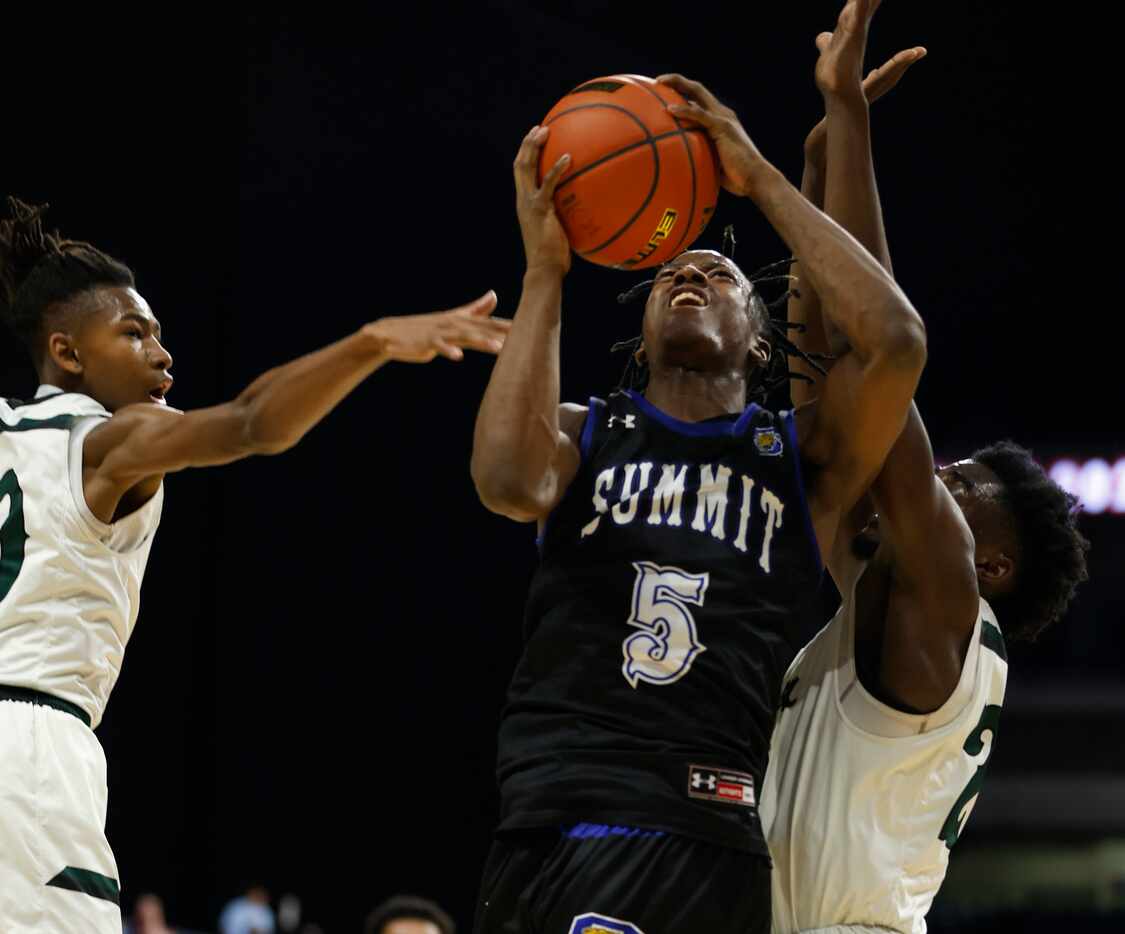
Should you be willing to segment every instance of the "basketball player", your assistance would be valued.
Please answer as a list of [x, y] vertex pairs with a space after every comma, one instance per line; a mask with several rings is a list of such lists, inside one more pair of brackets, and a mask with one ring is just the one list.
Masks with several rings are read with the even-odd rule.
[[476, 923], [478, 932], [698, 934], [703, 931], [765, 932], [769, 925], [769, 863], [756, 808], [781, 677], [790, 658], [785, 633], [797, 606], [816, 589], [839, 511], [866, 489], [901, 428], [924, 363], [925, 340], [919, 317], [890, 277], [859, 244], [800, 195], [760, 154], [732, 111], [696, 82], [670, 75], [663, 79], [693, 101], [674, 112], [705, 127], [718, 147], [726, 189], [751, 200], [804, 263], [830, 314], [857, 349], [831, 371], [818, 401], [797, 413], [771, 413], [746, 398], [759, 387], [771, 352], [767, 309], [750, 281], [731, 260], [713, 251], [689, 250], [660, 269], [648, 296], [638, 357], [648, 383], [581, 406], [559, 404], [562, 284], [570, 263], [570, 247], [551, 203], [566, 157], [536, 185], [536, 163], [548, 130], [535, 127], [523, 141], [513, 169], [528, 269], [513, 327], [481, 403], [471, 470], [483, 504], [503, 516], [540, 525], [542, 560], [528, 596], [525, 651], [513, 679], [499, 734], [500, 827], [486, 869]]
[[[945, 874], [949, 855], [975, 802], [997, 730], [1006, 682], [1007, 658], [999, 620], [1010, 638], [1032, 638], [1062, 615], [1085, 571], [1085, 541], [1075, 527], [1074, 500], [1052, 482], [1024, 449], [1005, 441], [935, 473], [929, 438], [916, 408], [912, 406], [906, 426], [870, 489], [871, 497], [844, 513], [828, 565], [844, 599], [839, 612], [796, 658], [787, 674], [762, 797], [762, 818], [773, 861], [773, 928], [774, 932], [925, 932], [925, 916]], [[867, 105], [860, 78], [869, 17], [854, 1], [845, 6], [834, 33], [818, 36], [817, 82], [825, 98], [828, 120], [807, 141], [803, 190], [890, 267], [871, 156]], [[818, 351], [829, 347], [815, 290], [802, 285], [789, 314], [810, 328], [799, 344]], [[848, 349], [834, 332], [831, 344], [842, 366]], [[919, 58], [922, 49], [899, 54]]]
[[391, 360], [426, 362], [439, 354], [458, 361], [466, 348], [498, 353], [508, 323], [488, 318], [496, 299], [492, 293], [454, 310], [430, 315], [384, 318], [329, 346], [265, 373], [231, 402], [183, 414], [167, 406], [172, 358], [162, 344], [160, 323], [136, 288], [130, 269], [88, 244], [65, 240], [42, 229], [41, 210], [9, 198], [11, 218], [0, 223], [0, 312], [30, 352], [41, 384], [32, 401], [0, 400], [0, 930], [7, 934], [121, 932], [117, 869], [104, 833], [107, 800], [105, 758], [94, 733], [113, 687], [137, 614], [141, 581], [161, 512], [165, 473], [283, 451], [292, 446], [370, 374]]

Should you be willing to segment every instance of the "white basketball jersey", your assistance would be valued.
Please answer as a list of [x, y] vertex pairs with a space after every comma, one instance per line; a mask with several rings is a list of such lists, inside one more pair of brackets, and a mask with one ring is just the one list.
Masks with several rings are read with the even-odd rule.
[[772, 740], [760, 811], [772, 858], [773, 933], [780, 934], [848, 924], [880, 926], [908, 934], [926, 932], [925, 917], [945, 875], [949, 854], [975, 802], [995, 736], [1007, 678], [1006, 651], [992, 612], [983, 598], [957, 689], [940, 710], [924, 715], [905, 714], [882, 703], [865, 690], [857, 677], [854, 653], [854, 587], [836, 615], [799, 654], [790, 667]]
[[107, 525], [92, 514], [84, 498], [82, 479], [82, 453], [85, 436], [111, 414], [86, 395], [59, 392], [43, 386], [31, 404], [0, 399], [0, 684], [29, 688], [52, 694], [83, 708], [97, 727], [119, 673], [124, 651], [138, 615], [140, 586], [162, 507], [163, 487], [141, 509], [115, 523]]

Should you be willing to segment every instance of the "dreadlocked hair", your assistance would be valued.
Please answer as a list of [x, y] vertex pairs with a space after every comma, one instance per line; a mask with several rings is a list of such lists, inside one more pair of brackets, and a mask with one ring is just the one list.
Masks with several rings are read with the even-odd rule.
[[1043, 630], [1063, 616], [1079, 585], [1088, 579], [1086, 556], [1090, 543], [1076, 526], [1079, 509], [1077, 497], [1064, 491], [1033, 458], [1031, 452], [1009, 440], [1004, 440], [972, 453], [972, 459], [990, 468], [1000, 479], [1003, 488], [998, 498], [1013, 523], [1018, 542], [1019, 554], [1014, 591], [989, 600], [1000, 621], [1005, 621], [1004, 632], [1017, 640], [1034, 641]]
[[99, 286], [128, 287], [135, 285], [133, 275], [129, 268], [88, 243], [64, 239], [57, 231], [47, 231], [43, 225], [43, 216], [49, 205], [29, 205], [13, 197], [7, 197], [9, 218], [0, 220], [0, 316], [35, 356], [38, 344], [43, 335], [45, 319], [51, 307], [71, 300], [83, 292]]
[[[799, 379], [812, 382], [811, 377], [788, 370], [786, 356], [794, 356], [804, 361], [822, 375], [827, 375], [820, 361], [833, 359], [828, 355], [806, 352], [788, 338], [788, 330], [804, 331], [804, 325], [774, 318], [774, 311], [785, 306], [791, 296], [799, 297], [799, 292], [792, 286], [768, 304], [759, 294], [757, 285], [782, 281], [789, 283], [795, 280], [786, 270], [797, 258], [790, 257], [762, 267], [746, 278], [751, 287], [748, 306], [751, 315], [768, 335], [774, 351], [765, 365], [754, 368], [747, 382], [746, 401], [764, 403], [771, 392], [791, 379]], [[643, 392], [649, 381], [649, 367], [635, 358], [644, 339], [639, 336], [612, 345], [611, 352], [628, 351], [628, 359], [617, 388]], [[649, 279], [634, 286], [617, 296], [618, 303], [628, 303], [648, 294], [656, 280]], [[723, 232], [722, 254], [732, 260], [736, 244], [732, 225], [728, 225]]]

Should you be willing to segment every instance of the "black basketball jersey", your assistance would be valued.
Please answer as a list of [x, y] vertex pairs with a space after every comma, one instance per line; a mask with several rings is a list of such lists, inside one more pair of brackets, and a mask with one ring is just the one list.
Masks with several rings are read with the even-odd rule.
[[501, 795], [501, 830], [550, 826], [578, 820], [665, 830], [755, 852], [767, 852], [756, 811], [782, 679], [793, 654], [786, 635], [803, 603], [816, 594], [822, 568], [804, 494], [793, 417], [750, 405], [742, 414], [688, 424], [663, 413], [637, 392], [623, 391], [604, 402], [593, 398], [581, 437], [582, 463], [563, 500], [546, 522], [540, 542], [542, 560], [532, 582], [525, 617], [525, 650], [511, 684], [500, 727], [498, 773]]

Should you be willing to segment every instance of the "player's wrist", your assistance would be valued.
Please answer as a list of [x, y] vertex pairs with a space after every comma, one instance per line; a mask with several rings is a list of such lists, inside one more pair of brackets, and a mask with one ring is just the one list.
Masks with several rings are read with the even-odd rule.
[[370, 356], [377, 360], [389, 359], [391, 339], [387, 331], [387, 319], [383, 318], [366, 324], [354, 336], [364, 355]]
[[528, 260], [524, 276], [524, 288], [547, 287], [560, 285], [569, 270], [569, 263], [555, 259], [545, 259], [537, 258]]
[[869, 105], [861, 82], [843, 84], [823, 93], [826, 111], [826, 115], [829, 119], [834, 116], [846, 118], [867, 117]]
[[748, 163], [743, 174], [741, 182], [741, 195], [757, 202], [771, 194], [779, 184], [787, 183], [782, 173], [762, 157]]

